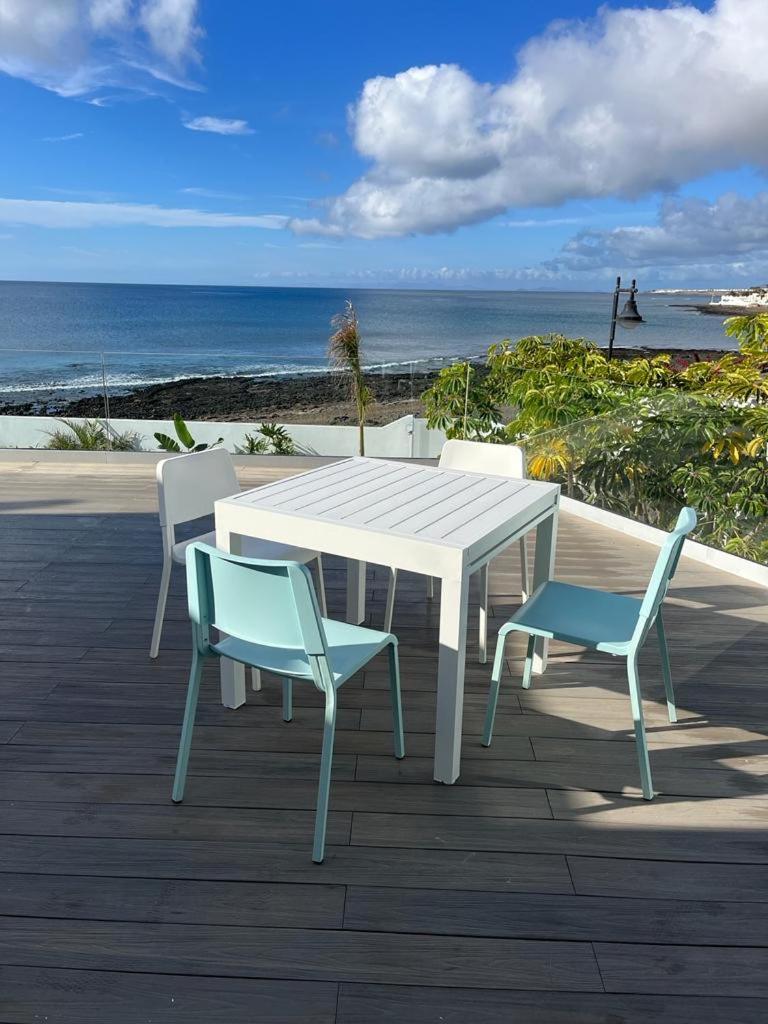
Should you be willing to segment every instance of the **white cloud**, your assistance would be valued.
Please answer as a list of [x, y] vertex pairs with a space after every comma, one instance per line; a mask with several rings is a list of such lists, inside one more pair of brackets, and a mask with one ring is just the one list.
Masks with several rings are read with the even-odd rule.
[[316, 143], [327, 148], [336, 148], [339, 144], [340, 140], [337, 134], [331, 131], [322, 131], [316, 135], [315, 140]]
[[202, 32], [197, 24], [198, 0], [0, 0], [0, 71], [29, 81], [66, 97], [85, 97], [104, 87], [147, 90], [147, 77], [188, 88], [199, 88], [182, 76], [184, 67], [199, 60], [195, 45]]
[[583, 222], [583, 218], [547, 218], [541, 219], [530, 218], [524, 219], [505, 221], [503, 225], [510, 228], [518, 228], [522, 229], [529, 228], [554, 227], [557, 226], [574, 225]]
[[395, 76], [369, 79], [349, 116], [357, 150], [372, 161], [371, 169], [342, 195], [327, 201], [324, 219], [296, 220], [291, 226], [299, 233], [351, 234], [376, 237], [447, 231], [493, 217], [512, 207], [555, 206], [572, 198], [634, 197], [657, 190], [667, 190], [696, 177], [743, 164], [768, 166], [768, 72], [768, 3], [764, 0], [717, 0], [708, 12], [680, 3], [666, 8], [602, 9], [594, 21], [559, 23], [520, 50], [515, 77], [499, 86], [479, 82], [455, 65], [415, 67]]
[[219, 191], [202, 187], [186, 187], [179, 190], [181, 193], [199, 197], [233, 201], [242, 201], [249, 198], [244, 195]]
[[132, 0], [92, 0], [88, 13], [91, 24], [96, 31], [102, 31], [123, 24], [129, 19]]
[[590, 271], [606, 267], [660, 268], [720, 263], [768, 261], [768, 191], [748, 198], [730, 192], [711, 202], [700, 199], [669, 198], [662, 203], [657, 225], [619, 227], [604, 231], [588, 230], [580, 232], [565, 244], [560, 256], [548, 264], [552, 267], [578, 271]]
[[77, 199], [100, 203], [116, 201], [120, 198], [119, 194], [102, 190], [90, 189], [74, 189], [61, 187], [47, 186], [38, 186], [39, 190], [50, 193]]
[[85, 228], [142, 225], [170, 228], [193, 227], [222, 228], [240, 227], [278, 230], [286, 227], [287, 217], [272, 214], [246, 215], [219, 213], [179, 208], [166, 208], [151, 204], [75, 202], [0, 198], [0, 223], [29, 225], [47, 228]]
[[253, 129], [249, 127], [247, 121], [240, 119], [230, 119], [207, 116], [199, 116], [183, 122], [184, 126], [190, 130], [213, 133], [223, 135], [246, 135], [253, 134]]
[[350, 270], [346, 269], [322, 270], [272, 270], [255, 272], [253, 276], [261, 280], [297, 286], [427, 288], [498, 290], [532, 287], [555, 287], [565, 279], [562, 274], [542, 266], [526, 268], [426, 267], [402, 266]]
[[149, 37], [154, 51], [167, 59], [172, 66], [180, 68], [192, 55], [197, 56], [195, 48], [197, 39], [203, 34], [196, 22], [197, 12], [197, 0], [145, 0], [139, 10], [138, 18]]
[[59, 136], [44, 137], [41, 141], [48, 142], [62, 142], [74, 140], [83, 137], [84, 133], [80, 132], [75, 132]]

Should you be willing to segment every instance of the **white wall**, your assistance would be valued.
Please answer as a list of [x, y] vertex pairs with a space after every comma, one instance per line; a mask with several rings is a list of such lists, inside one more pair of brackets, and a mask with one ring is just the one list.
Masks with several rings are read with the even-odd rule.
[[[560, 505], [562, 510], [610, 529], [661, 547], [668, 536], [667, 532], [632, 519], [565, 496], [561, 496]], [[683, 549], [683, 555], [739, 577], [742, 581], [746, 580], [768, 588], [768, 566], [729, 553], [693, 540], [687, 539]]]
[[[366, 454], [373, 456], [430, 458], [438, 455], [445, 439], [443, 432], [426, 429], [426, 421], [407, 415], [385, 426], [367, 427], [365, 431]], [[299, 424], [286, 424], [286, 429], [294, 440], [298, 454], [353, 456], [358, 453], [358, 428], [354, 426]], [[0, 416], [0, 448], [46, 448], [51, 431], [62, 428], [60, 420], [54, 417]], [[222, 436], [225, 447], [231, 451], [242, 445], [246, 433], [254, 433], [256, 425], [230, 422], [188, 421], [190, 432], [197, 442], [212, 443]], [[140, 436], [140, 450], [157, 451], [158, 446], [153, 436], [155, 432], [163, 432], [175, 437], [172, 423], [168, 421], [111, 419], [111, 428], [116, 433], [134, 433]]]

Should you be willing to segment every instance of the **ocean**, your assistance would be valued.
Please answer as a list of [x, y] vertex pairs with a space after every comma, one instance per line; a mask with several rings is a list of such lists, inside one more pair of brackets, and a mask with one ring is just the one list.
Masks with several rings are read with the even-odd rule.
[[[104, 379], [115, 394], [145, 384], [224, 374], [262, 375], [327, 369], [326, 350], [331, 318], [351, 297], [359, 313], [367, 365], [381, 370], [436, 366], [456, 358], [482, 356], [493, 341], [555, 331], [607, 344], [612, 295], [604, 293], [506, 292], [267, 288], [0, 282], [0, 395], [6, 401], [28, 401], [44, 395], [73, 398], [98, 391]], [[617, 346], [718, 348], [734, 346], [723, 334], [721, 317], [700, 315], [674, 304], [686, 301], [682, 296], [639, 294], [637, 303], [647, 323], [633, 331], [617, 330]]]

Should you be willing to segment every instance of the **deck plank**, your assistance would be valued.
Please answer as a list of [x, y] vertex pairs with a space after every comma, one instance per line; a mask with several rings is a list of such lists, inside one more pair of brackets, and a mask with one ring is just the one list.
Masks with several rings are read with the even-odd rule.
[[[26, 772], [0, 772], [0, 801], [11, 800], [23, 791], [25, 801], [103, 804], [108, 803], [168, 806], [170, 798], [170, 778], [165, 775], [138, 775]], [[433, 785], [409, 787], [408, 800], [411, 812], [425, 814], [493, 815], [507, 817], [552, 818], [547, 792], [534, 789], [509, 791], [479, 787], [456, 786], [444, 791]], [[255, 808], [295, 808], [314, 809], [318, 792], [315, 782], [282, 778], [273, 785], [261, 784], [255, 787], [233, 786], [231, 778], [196, 777], [188, 783], [184, 804], [188, 808], [193, 806]], [[336, 780], [331, 793], [331, 809], [345, 811], [376, 809], [385, 812], [397, 812], [403, 805], [403, 792], [397, 785]]]
[[36, 1024], [45, 1020], [62, 1024], [136, 1024], [143, 1021], [158, 1024], [211, 1024], [224, 1016], [228, 1024], [335, 1024], [338, 986], [334, 983], [201, 977], [134, 972], [128, 973], [47, 968], [0, 966], [0, 1020], [5, 1024]]
[[[569, 855], [567, 859], [576, 892], [587, 895], [604, 896], [662, 897], [669, 900], [688, 899], [743, 901], [749, 903], [768, 903], [768, 860], [761, 865], [714, 863], [696, 863], [689, 861], [656, 861], [633, 858], [620, 859], [608, 857], [594, 858]], [[765, 912], [761, 907], [754, 911], [755, 915], [764, 916]]]
[[445, 1024], [586, 1024], [703, 1024], [765, 1024], [765, 1004], [759, 999], [739, 999], [601, 994], [482, 991], [438, 988], [345, 984], [340, 985], [338, 1024]]
[[179, 925], [5, 917], [0, 919], [0, 963], [9, 965], [188, 974], [213, 977], [250, 977], [284, 979], [287, 975], [301, 981], [347, 981], [428, 984], [459, 987], [540, 989], [547, 991], [603, 991], [600, 977], [590, 943], [404, 935], [343, 930]]
[[743, 947], [715, 948], [698, 945], [679, 946], [625, 943], [619, 944], [595, 943], [595, 951], [607, 992], [658, 993], [670, 994], [768, 998], [768, 949]]
[[345, 913], [345, 928], [367, 930], [374, 928], [401, 933], [459, 934], [538, 939], [556, 938], [578, 941], [622, 942], [631, 933], [636, 943], [669, 943], [726, 946], [768, 946], [768, 916], [754, 913], [754, 909], [745, 903], [677, 900], [671, 913], [668, 900], [656, 899], [528, 894], [480, 894], [462, 891], [369, 888], [350, 886]]
[[342, 885], [235, 882], [169, 879], [142, 879], [58, 874], [54, 876], [18, 873], [5, 873], [0, 876], [0, 915], [25, 917], [179, 924], [311, 928], [331, 929], [341, 928], [344, 914], [345, 890]]
[[321, 872], [306, 855], [306, 844], [272, 846], [224, 841], [156, 840], [100, 838], [57, 837], [55, 842], [39, 836], [6, 836], [0, 846], [0, 871], [19, 873], [34, 871], [40, 874], [78, 874], [123, 877], [169, 878], [374, 885], [427, 888], [456, 888], [495, 892], [526, 891], [545, 893], [573, 893], [566, 857], [542, 854], [526, 855], [445, 851], [419, 851], [366, 848], [329, 845]]
[[593, 856], [633, 856], [641, 848], [646, 859], [674, 859], [763, 864], [768, 858], [765, 827], [755, 826], [738, 830], [679, 826], [655, 829], [640, 824], [629, 827], [606, 825], [596, 828], [588, 821], [541, 820], [432, 816], [427, 819], [416, 815], [356, 812], [353, 816], [351, 843], [358, 845], [405, 847], [416, 849], [429, 848], [523, 852], [535, 851], [564, 854], [570, 851]]

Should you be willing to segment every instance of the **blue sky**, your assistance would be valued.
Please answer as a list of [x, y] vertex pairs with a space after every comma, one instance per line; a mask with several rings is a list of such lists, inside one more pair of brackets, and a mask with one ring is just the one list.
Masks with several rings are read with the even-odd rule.
[[538, 5], [450, 0], [383, 4], [292, 2], [268, 6], [240, 0], [8, 0], [0, 10], [0, 104], [4, 127], [0, 180], [0, 278], [184, 283], [519, 288], [602, 288], [618, 273], [637, 275], [645, 286], [746, 285], [768, 279], [768, 197], [766, 193], [768, 78], [763, 57], [768, 43], [768, 5], [762, 0], [724, 0], [680, 6], [661, 2], [602, 9], [587, 0], [546, 0]]

